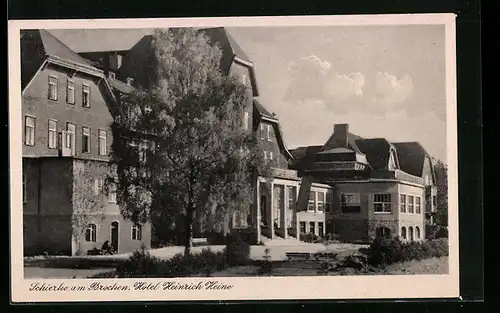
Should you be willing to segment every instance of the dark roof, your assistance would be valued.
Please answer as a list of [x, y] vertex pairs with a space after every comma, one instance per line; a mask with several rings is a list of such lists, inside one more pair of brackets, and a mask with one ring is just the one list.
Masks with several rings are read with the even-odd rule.
[[217, 27], [211, 28], [200, 29], [200, 31], [205, 33], [213, 42], [217, 42], [222, 50], [227, 53], [231, 53], [231, 62], [232, 60], [232, 56], [236, 56], [244, 61], [252, 63], [250, 59], [243, 50], [236, 42], [234, 39], [227, 31], [224, 27]]
[[271, 113], [258, 101], [254, 99], [253, 101], [254, 105], [254, 106], [260, 115], [266, 117], [274, 119], [276, 119], [276, 117]]
[[24, 88], [33, 77], [45, 60], [49, 57], [54, 57], [68, 62], [96, 70], [99, 70], [51, 34], [46, 30], [40, 29], [42, 30], [23, 30], [21, 40], [21, 64], [22, 88]]
[[323, 146], [317, 145], [300, 147], [290, 150], [290, 152], [294, 158], [294, 167], [299, 170], [304, 170], [308, 168], [314, 161], [316, 157], [316, 154], [322, 150]]
[[400, 142], [398, 143], [392, 143], [396, 149], [399, 161], [399, 165], [402, 170], [407, 173], [415, 176], [422, 177], [425, 158], [429, 155], [419, 142]]
[[388, 165], [391, 145], [385, 138], [375, 138], [373, 139], [359, 139], [355, 141], [361, 152], [365, 154], [368, 162], [372, 166], [374, 170], [380, 170], [387, 169]]
[[152, 33], [153, 29], [56, 29], [50, 31], [54, 36], [58, 38], [74, 51], [79, 53], [90, 52], [128, 51], [130, 49], [144, 36]]
[[335, 148], [319, 152], [319, 154], [328, 154], [345, 153], [351, 153], [355, 152], [351, 149], [341, 147], [339, 148]]
[[134, 89], [133, 87], [117, 79], [106, 78], [110, 86], [115, 89], [121, 92], [126, 94], [131, 93]]
[[[349, 132], [348, 135], [348, 141], [349, 147], [358, 153], [361, 152], [358, 147], [356, 143], [356, 140], [360, 139], [364, 139], [361, 137], [356, 135]], [[335, 134], [332, 134], [323, 146], [323, 150], [328, 150], [336, 147], [335, 145], [336, 137], [335, 139]]]

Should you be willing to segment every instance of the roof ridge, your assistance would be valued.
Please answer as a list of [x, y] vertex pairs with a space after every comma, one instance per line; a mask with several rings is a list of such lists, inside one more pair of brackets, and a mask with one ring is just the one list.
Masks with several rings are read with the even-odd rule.
[[[47, 30], [45, 29], [41, 29], [38, 31], [42, 31], [53, 38], [60, 44], [65, 48], [76, 56], [84, 62], [83, 66], [84, 65], [86, 65], [96, 68], [94, 69], [98, 69], [96, 67], [86, 61], [86, 59], [84, 58], [68, 46]], [[45, 47], [44, 48], [44, 49], [47, 55], [47, 53]], [[42, 42], [43, 44], [43, 38], [41, 38]], [[69, 61], [71, 60], [67, 60], [65, 61]]]

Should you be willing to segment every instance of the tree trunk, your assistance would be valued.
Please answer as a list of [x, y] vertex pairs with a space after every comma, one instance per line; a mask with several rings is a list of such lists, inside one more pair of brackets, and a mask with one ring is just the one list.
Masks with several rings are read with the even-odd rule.
[[186, 213], [185, 228], [185, 241], [184, 246], [185, 244], [184, 255], [186, 256], [190, 254], [191, 253], [193, 234], [193, 228], [194, 212], [194, 208], [189, 208]]

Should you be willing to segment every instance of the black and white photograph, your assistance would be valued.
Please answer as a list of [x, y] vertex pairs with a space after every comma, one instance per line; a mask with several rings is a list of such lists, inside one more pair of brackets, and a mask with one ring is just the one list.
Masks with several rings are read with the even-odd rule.
[[[17, 201], [12, 201], [11, 226], [16, 249], [11, 251], [20, 299], [83, 298], [89, 301], [111, 298], [112, 292], [123, 293], [124, 300], [188, 298], [211, 298], [252, 299], [272, 297], [265, 292], [281, 292], [275, 298], [292, 298], [309, 288], [311, 297], [325, 297], [328, 288], [352, 290], [367, 280], [367, 286], [353, 293], [353, 297], [393, 297], [398, 290], [406, 297], [416, 287], [423, 293], [438, 292], [442, 281], [444, 297], [458, 293], [458, 229], [454, 14], [326, 18], [322, 20], [275, 18], [144, 20], [59, 22], [35, 21], [9, 25], [11, 86], [10, 91], [12, 184]], [[380, 291], [380, 283], [393, 286]], [[336, 282], [346, 276], [354, 281]]]

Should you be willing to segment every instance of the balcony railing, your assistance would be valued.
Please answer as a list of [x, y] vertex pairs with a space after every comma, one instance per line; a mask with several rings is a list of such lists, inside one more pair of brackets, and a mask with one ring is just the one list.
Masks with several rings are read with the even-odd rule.
[[272, 168], [271, 169], [271, 173], [272, 177], [278, 178], [293, 179], [298, 179], [297, 171], [288, 169]]

